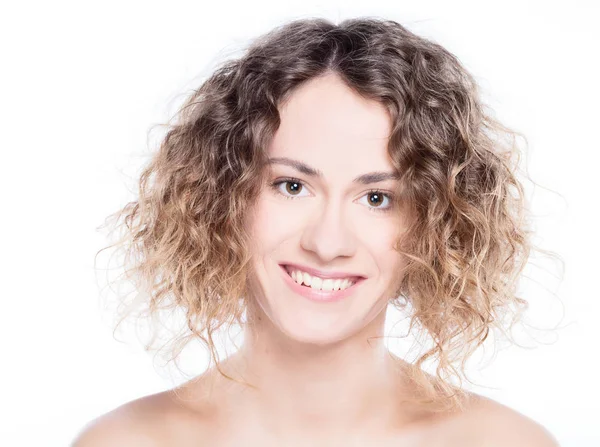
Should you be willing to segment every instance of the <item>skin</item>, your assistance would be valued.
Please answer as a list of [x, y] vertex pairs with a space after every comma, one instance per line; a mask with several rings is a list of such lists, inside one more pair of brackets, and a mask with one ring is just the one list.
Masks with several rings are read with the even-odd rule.
[[[391, 246], [405, 229], [406, 217], [388, 200], [370, 202], [372, 188], [391, 195], [396, 179], [368, 185], [352, 183], [356, 176], [373, 171], [394, 172], [386, 146], [392, 122], [384, 106], [356, 95], [335, 75], [330, 74], [301, 86], [281, 108], [281, 125], [268, 149], [270, 158], [284, 157], [305, 163], [323, 174], [322, 178], [314, 177], [283, 164], [271, 163], [268, 181], [248, 222], [253, 235], [253, 275], [249, 280], [250, 289], [245, 344], [223, 363], [223, 370], [237, 380], [251, 382], [256, 388], [222, 378], [214, 368], [178, 388], [132, 401], [89, 423], [74, 443], [75, 447], [132, 445], [143, 446], [339, 446], [558, 446], [546, 430], [534, 421], [498, 403], [467, 392], [468, 404], [463, 412], [435, 412], [432, 407], [404, 402], [416, 392], [407, 375], [408, 364], [386, 351], [383, 338], [387, 303], [394, 295], [405, 261]], [[366, 277], [358, 292], [339, 302], [315, 303], [293, 292], [285, 283], [279, 264], [288, 261], [324, 270], [355, 272]], [[293, 192], [289, 183], [280, 184], [276, 191], [269, 183], [293, 176], [301, 181], [300, 189]], [[390, 212], [380, 210], [391, 205]]]

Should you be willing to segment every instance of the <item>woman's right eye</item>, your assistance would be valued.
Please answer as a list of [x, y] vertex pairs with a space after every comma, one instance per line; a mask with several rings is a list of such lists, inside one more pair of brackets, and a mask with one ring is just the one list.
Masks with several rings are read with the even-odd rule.
[[298, 194], [305, 189], [301, 181], [297, 179], [290, 178], [286, 179], [277, 180], [271, 183], [271, 187], [276, 191], [281, 194], [285, 197], [291, 199], [298, 197], [303, 197]]

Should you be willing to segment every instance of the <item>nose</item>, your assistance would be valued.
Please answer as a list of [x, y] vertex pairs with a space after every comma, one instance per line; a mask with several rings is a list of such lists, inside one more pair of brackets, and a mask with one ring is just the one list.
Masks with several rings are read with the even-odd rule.
[[324, 262], [330, 261], [340, 256], [344, 256], [348, 257], [354, 255], [356, 248], [356, 239], [352, 225], [345, 217], [342, 208], [339, 204], [323, 203], [323, 206], [319, 207], [310, 218], [302, 234], [301, 243], [302, 248], [313, 252]]

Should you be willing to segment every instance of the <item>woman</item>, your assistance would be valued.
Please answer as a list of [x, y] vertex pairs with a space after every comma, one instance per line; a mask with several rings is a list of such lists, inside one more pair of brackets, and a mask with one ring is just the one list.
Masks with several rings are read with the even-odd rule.
[[[188, 332], [172, 341], [174, 348], [196, 338], [205, 342], [214, 363], [204, 374], [174, 389], [129, 402], [88, 424], [73, 445], [80, 447], [113, 445], [174, 446], [557, 446], [552, 436], [539, 424], [498, 403], [462, 389], [453, 379], [464, 376], [464, 362], [493, 329], [514, 323], [527, 302], [515, 296], [516, 283], [532, 248], [524, 222], [523, 189], [516, 176], [518, 155], [513, 133], [486, 113], [473, 78], [450, 52], [391, 21], [360, 17], [336, 25], [324, 19], [297, 20], [256, 39], [242, 58], [225, 63], [188, 99], [141, 178], [139, 199], [117, 213], [125, 236], [121, 243], [136, 260], [127, 275], [135, 280], [151, 316], [166, 308], [184, 311]], [[384, 322], [389, 303], [411, 314], [411, 328], [429, 336], [430, 346], [413, 364], [390, 353], [384, 345]], [[235, 322], [244, 328], [244, 343], [237, 352], [221, 361], [216, 354], [213, 334]], [[422, 367], [429, 359], [436, 362], [435, 374], [427, 374]]]

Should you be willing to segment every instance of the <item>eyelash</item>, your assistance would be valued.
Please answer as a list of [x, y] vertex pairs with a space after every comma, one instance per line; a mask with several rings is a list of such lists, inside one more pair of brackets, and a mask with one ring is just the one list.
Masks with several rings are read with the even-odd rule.
[[[304, 185], [302, 181], [296, 178], [290, 177], [279, 179], [270, 183], [270, 186], [273, 190], [287, 199], [297, 199], [297, 197], [289, 196], [282, 194], [279, 189], [279, 185], [290, 182], [291, 183], [296, 183], [302, 185], [304, 188]], [[390, 205], [386, 208], [379, 209], [375, 207], [367, 207], [369, 211], [385, 213], [391, 211], [394, 202], [392, 194], [385, 193], [379, 190], [368, 190], [365, 195], [372, 194], [379, 194], [383, 195], [387, 197], [390, 203]]]

